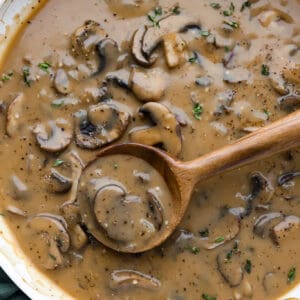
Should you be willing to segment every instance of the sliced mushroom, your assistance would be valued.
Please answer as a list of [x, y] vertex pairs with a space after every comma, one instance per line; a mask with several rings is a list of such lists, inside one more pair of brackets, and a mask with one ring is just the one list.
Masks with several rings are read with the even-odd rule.
[[269, 235], [270, 231], [273, 226], [281, 221], [284, 217], [282, 213], [276, 212], [272, 212], [274, 213], [269, 213], [261, 215], [255, 222], [254, 224], [253, 231], [255, 234], [263, 238], [264, 238]]
[[104, 71], [109, 65], [111, 68], [115, 68], [117, 64], [117, 59], [120, 53], [119, 52], [118, 44], [113, 40], [109, 38], [105, 38], [98, 43], [96, 47], [100, 61], [98, 72]]
[[176, 33], [170, 33], [166, 35], [163, 38], [164, 51], [168, 67], [170, 68], [174, 68], [180, 65], [182, 61], [184, 61], [185, 60], [184, 55], [184, 51], [186, 47], [186, 44], [182, 38]]
[[155, 189], [150, 189], [147, 191], [148, 199], [148, 203], [152, 217], [153, 220], [157, 230], [160, 230], [162, 226], [164, 221], [164, 217], [163, 208], [160, 201], [159, 202], [159, 197]]
[[193, 17], [182, 14], [178, 15], [173, 14], [159, 20], [159, 27], [154, 26], [148, 27], [143, 37], [142, 50], [146, 57], [146, 58], [150, 58], [153, 51], [163, 39], [164, 36], [170, 33], [177, 32], [185, 31], [189, 27], [193, 26], [200, 27], [199, 20]]
[[18, 176], [12, 174], [11, 181], [13, 192], [13, 197], [17, 200], [24, 199], [28, 198], [29, 194], [29, 190], [27, 186]]
[[144, 102], [151, 101], [159, 101], [164, 94], [167, 88], [167, 83], [166, 74], [159, 68], [153, 68], [149, 70], [137, 68], [133, 68], [130, 77], [130, 86], [132, 91], [138, 99]]
[[25, 99], [25, 98], [24, 94], [18, 94], [9, 106], [7, 112], [6, 132], [10, 137], [14, 137], [19, 129], [20, 126], [19, 121], [23, 111], [23, 107]]
[[67, 252], [70, 246], [70, 239], [66, 229], [66, 224], [65, 220], [61, 217], [56, 215], [48, 214], [40, 214], [33, 217], [28, 221], [27, 225], [35, 236], [35, 241], [40, 243], [36, 246], [40, 249], [42, 247], [44, 251], [40, 251], [39, 256], [43, 261], [42, 262], [45, 268], [50, 269], [54, 269], [64, 264], [64, 260], [62, 254], [63, 253]]
[[219, 219], [216, 223], [212, 225], [209, 229], [210, 234], [208, 238], [203, 240], [203, 247], [208, 250], [212, 250], [233, 239], [237, 236], [240, 230], [240, 219], [237, 217], [229, 213], [227, 213], [227, 214]]
[[238, 68], [230, 69], [226, 69], [224, 72], [223, 79], [225, 82], [232, 83], [240, 83], [244, 81], [248, 81], [250, 79], [251, 75], [251, 74], [247, 69], [240, 67], [236, 67]]
[[281, 108], [288, 111], [293, 111], [299, 108], [300, 104], [300, 94], [294, 93], [293, 92], [278, 98], [278, 102]]
[[296, 177], [300, 176], [300, 172], [289, 172], [285, 173], [278, 177], [278, 184], [279, 186], [283, 186], [287, 184], [288, 182], [292, 180]]
[[71, 188], [72, 184], [72, 180], [69, 178], [63, 175], [55, 169], [53, 167], [51, 170], [50, 181], [49, 186], [50, 190], [56, 193], [64, 193], [68, 192]]
[[139, 64], [143, 66], [148, 67], [154, 64], [156, 60], [156, 57], [153, 55], [148, 59], [145, 57], [142, 51], [142, 46], [143, 38], [145, 34], [146, 30], [146, 28], [147, 27], [143, 26], [136, 30], [136, 31], [133, 36], [132, 49], [132, 54], [135, 59]]
[[77, 119], [77, 123], [75, 132], [76, 142], [78, 146], [85, 149], [89, 149], [93, 150], [110, 143], [116, 140], [122, 136], [127, 128], [130, 120], [130, 115], [126, 112], [122, 111], [121, 112], [117, 106], [111, 103], [99, 103], [99, 104], [90, 106], [87, 112], [82, 112], [80, 117]]
[[230, 286], [231, 287], [235, 287], [240, 285], [243, 279], [243, 270], [239, 255], [233, 253], [232, 250], [223, 250], [222, 252], [218, 254], [217, 259], [217, 263], [218, 269], [222, 276], [225, 280]]
[[57, 91], [62, 94], [65, 95], [71, 92], [71, 83], [66, 72], [62, 69], [58, 69], [55, 75], [54, 80], [54, 86]]
[[8, 205], [6, 208], [6, 212], [7, 211], [12, 214], [18, 216], [25, 217], [27, 216], [26, 212], [21, 209], [17, 207], [12, 205]]
[[152, 289], [156, 289], [160, 287], [161, 285], [160, 281], [154, 277], [140, 272], [135, 270], [130, 270], [124, 269], [122, 270], [116, 270], [111, 273], [111, 277], [109, 285], [111, 289], [116, 290], [134, 288]]
[[40, 148], [48, 152], [59, 152], [67, 148], [71, 142], [73, 135], [73, 127], [70, 122], [61, 118], [54, 121], [49, 121], [45, 124], [40, 124], [36, 125], [33, 131]]
[[265, 292], [266, 290], [267, 294], [275, 294], [282, 285], [282, 277], [280, 274], [272, 272], [267, 272], [269, 273], [266, 273], [263, 279], [263, 284], [262, 282]]
[[161, 144], [164, 149], [168, 152], [175, 156], [179, 155], [181, 151], [182, 146], [181, 135], [180, 127], [177, 121], [175, 116], [170, 112], [168, 108], [161, 104], [153, 102], [149, 102], [141, 107], [139, 111], [143, 114], [149, 117], [153, 123], [153, 127], [138, 128], [131, 130], [129, 134], [131, 141], [148, 145], [156, 145]]
[[282, 76], [276, 72], [270, 72], [269, 80], [271, 85], [280, 95], [284, 95], [288, 94], [289, 90], [286, 85], [286, 83]]
[[[275, 245], [279, 245], [283, 240], [289, 236], [300, 227], [300, 218], [297, 216], [289, 215], [291, 216], [286, 216], [283, 221], [282, 221], [273, 227], [270, 233], [270, 236]], [[299, 232], [297, 231], [298, 232], [297, 237], [299, 236]]]
[[100, 24], [92, 20], [88, 20], [74, 32], [71, 38], [71, 43], [73, 48], [77, 54], [80, 54], [87, 57], [89, 56], [92, 51], [93, 53], [95, 49], [95, 45], [99, 43], [101, 39], [105, 38], [105, 33]]
[[120, 70], [110, 72], [106, 74], [106, 79], [108, 82], [111, 81], [116, 83], [121, 87], [126, 89], [130, 89], [130, 71], [126, 69], [118, 69]]

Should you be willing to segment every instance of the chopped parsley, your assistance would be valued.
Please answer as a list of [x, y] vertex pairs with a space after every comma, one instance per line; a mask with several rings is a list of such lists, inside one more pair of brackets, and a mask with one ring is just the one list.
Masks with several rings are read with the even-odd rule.
[[30, 73], [30, 68], [28, 66], [24, 66], [26, 67], [23, 67], [22, 73], [23, 75], [23, 79], [26, 85], [29, 87], [31, 86]]
[[209, 235], [209, 229], [207, 228], [205, 228], [199, 232], [200, 236], [203, 237], [208, 237]]
[[245, 8], [249, 8], [251, 6], [251, 2], [250, 1], [247, 1], [243, 2], [243, 3], [240, 10], [241, 12], [244, 11]]
[[197, 57], [195, 56], [190, 57], [188, 60], [190, 63], [195, 63], [197, 61]]
[[185, 250], [187, 250], [192, 253], [192, 254], [197, 255], [200, 251], [199, 247], [195, 246], [187, 245], [186, 247], [185, 245]]
[[64, 162], [64, 160], [60, 159], [56, 159], [53, 165], [55, 167], [61, 166]]
[[172, 13], [176, 15], [179, 15], [181, 13], [180, 8], [178, 5], [176, 6], [172, 9]]
[[269, 70], [269, 66], [265, 64], [262, 64], [261, 69], [261, 74], [264, 76], [269, 76], [270, 72]]
[[230, 50], [231, 49], [227, 46], [224, 46], [224, 50], [225, 52], [229, 52]]
[[115, 170], [118, 169], [118, 165], [119, 164], [115, 163], [114, 162], [113, 167]]
[[203, 108], [200, 103], [195, 103], [193, 109], [193, 114], [196, 120], [201, 120], [201, 116], [203, 111]]
[[246, 262], [245, 266], [244, 267], [245, 271], [249, 274], [251, 273], [252, 268], [252, 264], [251, 260], [247, 259]]
[[226, 257], [226, 261], [228, 261], [232, 258], [233, 254], [233, 250], [231, 250], [227, 252]]
[[160, 7], [158, 7], [154, 9], [153, 14], [149, 13], [147, 16], [149, 21], [150, 20], [152, 22], [154, 27], [158, 27], [158, 28], [160, 27], [159, 22], [159, 20], [157, 20], [157, 17], [162, 15], [162, 8]]
[[38, 66], [41, 70], [47, 73], [49, 72], [49, 68], [51, 67], [51, 64], [47, 62], [41, 62], [43, 63], [39, 63]]
[[2, 82], [6, 82], [10, 80], [13, 75], [13, 72], [11, 71], [2, 75], [1, 80]]
[[221, 7], [222, 6], [218, 3], [214, 2], [210, 4], [211, 7], [215, 9], [220, 9]]
[[202, 294], [202, 298], [205, 300], [216, 300], [218, 299], [214, 296], [213, 296], [206, 294]]
[[231, 1], [230, 5], [229, 10], [227, 10], [223, 11], [223, 15], [226, 16], [230, 16], [234, 13], [235, 7], [233, 3]]
[[55, 108], [59, 108], [64, 105], [64, 100], [58, 99], [53, 101], [52, 100], [51, 107]]
[[265, 108], [264, 107], [263, 111], [266, 115], [267, 116], [267, 120], [269, 120], [270, 114], [270, 112]]
[[296, 268], [294, 267], [292, 267], [289, 271], [287, 275], [287, 281], [288, 283], [292, 283], [294, 280], [296, 276]]
[[239, 28], [239, 23], [235, 21], [229, 20], [224, 20], [223, 23], [228, 25], [233, 28], [237, 28], [235, 29]]
[[215, 243], [221, 243], [225, 241], [225, 238], [222, 236], [219, 237], [215, 239]]
[[201, 30], [200, 34], [202, 34], [200, 35], [206, 37], [210, 35], [210, 32], [206, 30]]

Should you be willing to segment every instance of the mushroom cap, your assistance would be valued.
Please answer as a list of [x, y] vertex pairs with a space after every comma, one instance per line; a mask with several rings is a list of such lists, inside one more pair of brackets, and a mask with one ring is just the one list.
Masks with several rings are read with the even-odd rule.
[[179, 32], [183, 31], [188, 27], [195, 26], [200, 28], [200, 23], [198, 19], [194, 17], [183, 14], [177, 15], [171, 14], [159, 20], [159, 27], [155, 26], [148, 27], [143, 37], [142, 50], [146, 57], [149, 58], [154, 50], [162, 40], [164, 35], [174, 32]]
[[138, 29], [135, 32], [133, 36], [132, 47], [132, 54], [136, 61], [141, 65], [147, 67], [149, 67], [155, 63], [156, 59], [156, 58], [153, 54], [148, 60], [145, 56], [142, 50], [143, 39], [146, 31], [146, 27], [144, 26], [143, 26]]
[[90, 107], [87, 113], [83, 113], [78, 119], [75, 134], [76, 138], [76, 142], [79, 147], [87, 149], [96, 149], [102, 146], [112, 142], [121, 137], [127, 128], [130, 120], [130, 115], [126, 112], [120, 111], [117, 106], [111, 103], [99, 103], [99, 104], [90, 106]]
[[148, 102], [140, 108], [140, 112], [145, 115], [148, 116], [153, 123], [154, 127], [146, 127], [133, 129], [130, 133], [130, 139], [134, 142], [152, 146], [154, 145], [161, 144], [165, 150], [175, 156], [177, 156], [181, 151], [182, 146], [181, 133], [180, 126], [173, 113], [171, 113], [167, 107], [159, 103], [153, 102]]
[[132, 91], [138, 99], [144, 102], [151, 101], [159, 101], [164, 94], [168, 84], [167, 81], [166, 74], [159, 68], [153, 68], [149, 70], [137, 68], [133, 68], [131, 72], [130, 79], [130, 84]]
[[59, 152], [63, 150], [68, 147], [71, 142], [73, 135], [73, 127], [70, 122], [64, 119], [60, 118], [53, 121], [49, 121], [45, 124], [39, 124], [34, 127], [33, 133], [35, 134], [36, 140], [40, 147], [42, 149], [49, 152]]
[[105, 38], [100, 41], [96, 46], [96, 48], [100, 61], [98, 72], [99, 73], [103, 71], [109, 66], [113, 69], [115, 69], [118, 61], [118, 57], [120, 53], [119, 51], [118, 44], [113, 40], [109, 38]]
[[94, 47], [99, 41], [105, 37], [105, 32], [101, 26], [100, 25], [100, 24], [92, 20], [88, 20], [83, 25], [76, 29], [71, 38], [71, 44], [76, 53], [82, 55], [87, 56], [91, 55], [89, 54], [94, 51]]

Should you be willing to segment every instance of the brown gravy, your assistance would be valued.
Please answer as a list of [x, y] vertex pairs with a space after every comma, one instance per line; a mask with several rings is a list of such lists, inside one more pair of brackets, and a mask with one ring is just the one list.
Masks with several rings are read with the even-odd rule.
[[[123, 191], [120, 185], [128, 183], [131, 204], [146, 197], [142, 186], [149, 181], [147, 190], [158, 187], [163, 191], [160, 205], [171, 206], [170, 194], [164, 188], [159, 174], [149, 175], [153, 170], [139, 161], [136, 167], [121, 157], [85, 166], [95, 159], [97, 150], [111, 143], [131, 141], [162, 147], [172, 155], [184, 160], [189, 160], [220, 147], [281, 117], [299, 106], [300, 78], [300, 1], [190, 1], [78, 0], [68, 1], [50, 0], [30, 21], [12, 47], [2, 69], [0, 96], [0, 178], [1, 216], [10, 224], [23, 249], [37, 266], [76, 299], [239, 299], [274, 299], [299, 284], [300, 222], [300, 155], [298, 149], [203, 182], [199, 183], [184, 219], [172, 237], [159, 247], [145, 253], [132, 255], [117, 253], [99, 243], [78, 202], [88, 193], [81, 185], [85, 181], [99, 180], [103, 194], [94, 196], [95, 218], [113, 239], [130, 241], [132, 232], [117, 222], [129, 222], [118, 202]], [[154, 204], [145, 206], [142, 200], [135, 210], [144, 223], [136, 229], [148, 228], [146, 235], [159, 234], [159, 226], [164, 226], [157, 214], [161, 209]], [[116, 222], [99, 211], [106, 196], [117, 195], [115, 203], [104, 203], [116, 213]], [[113, 187], [103, 190], [103, 182], [107, 179]]]

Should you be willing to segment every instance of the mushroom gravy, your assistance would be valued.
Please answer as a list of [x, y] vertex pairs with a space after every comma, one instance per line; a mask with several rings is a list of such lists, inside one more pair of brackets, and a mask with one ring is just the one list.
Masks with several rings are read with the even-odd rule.
[[[275, 299], [299, 283], [300, 184], [299, 180], [300, 154], [298, 149], [209, 180], [199, 183], [184, 219], [174, 234], [163, 245], [146, 253], [130, 255], [118, 253], [102, 246], [85, 214], [84, 197], [88, 193], [81, 184], [85, 180], [99, 184], [93, 203], [96, 213], [94, 217], [104, 229], [110, 222], [108, 234], [114, 238], [130, 240], [132, 232], [120, 225], [120, 230], [110, 230], [116, 223], [98, 210], [107, 194], [117, 201], [127, 199], [124, 194], [139, 196], [128, 200], [135, 206], [137, 199], [147, 199], [138, 192], [149, 179], [149, 192], [158, 185], [163, 191], [160, 175], [149, 175], [153, 170], [143, 163], [135, 167], [122, 157], [105, 160], [96, 159], [97, 150], [111, 143], [131, 141], [162, 147], [172, 155], [184, 160], [189, 160], [220, 147], [281, 117], [299, 106], [300, 40], [299, 1], [236, 1], [160, 0], [137, 1], [129, 0], [75, 0], [69, 1], [49, 0], [39, 13], [30, 20], [14, 44], [2, 68], [0, 95], [0, 178], [1, 216], [10, 224], [23, 249], [37, 266], [76, 299]], [[167, 193], [158, 202], [156, 196], [136, 210], [150, 219], [145, 223], [156, 235], [168, 210], [163, 210], [171, 202]], [[117, 213], [123, 214], [122, 208], [116, 205]]]

